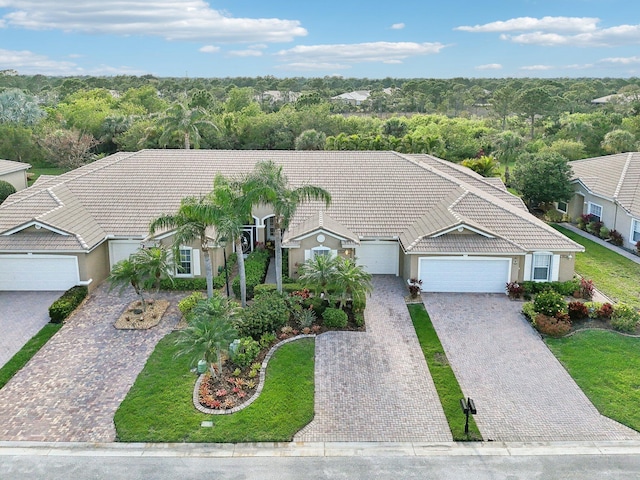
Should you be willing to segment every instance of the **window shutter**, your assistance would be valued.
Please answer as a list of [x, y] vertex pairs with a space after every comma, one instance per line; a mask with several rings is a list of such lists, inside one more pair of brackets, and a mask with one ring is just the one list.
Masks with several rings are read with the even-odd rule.
[[558, 281], [559, 277], [560, 261], [560, 255], [553, 255], [552, 260], [551, 269], [552, 269], [550, 281]]
[[531, 280], [532, 268], [531, 266], [532, 262], [532, 254], [527, 254], [526, 256], [525, 254], [524, 270], [524, 274], [523, 278], [525, 282]]
[[330, 258], [333, 258], [337, 256], [338, 252], [337, 250], [331, 250], [330, 253]]
[[192, 252], [192, 271], [194, 276], [200, 276], [201, 274], [200, 249], [193, 249]]
[[305, 262], [311, 258], [311, 250], [305, 250], [304, 255]]

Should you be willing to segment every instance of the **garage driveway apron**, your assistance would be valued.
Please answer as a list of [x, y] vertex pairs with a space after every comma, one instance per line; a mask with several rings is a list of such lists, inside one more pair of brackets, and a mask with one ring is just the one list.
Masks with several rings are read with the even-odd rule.
[[522, 303], [511, 301], [503, 294], [462, 294], [430, 293], [423, 295], [423, 301], [443, 345], [449, 361], [465, 394], [475, 401], [478, 412], [475, 419], [485, 440], [508, 441], [567, 441], [640, 439], [638, 433], [600, 414], [521, 314]]
[[32, 337], [42, 329], [49, 321], [48, 307], [64, 292], [34, 291], [0, 291], [0, 368], [6, 364], [25, 344]]
[[368, 299], [365, 314], [367, 332], [328, 332], [316, 337], [315, 372], [315, 419], [293, 438], [297, 441], [452, 441], [451, 434], [430, 374], [420, 347], [403, 297], [407, 292], [400, 278], [393, 276], [373, 276], [373, 294]]
[[175, 302], [185, 294], [161, 294], [163, 298], [171, 299], [171, 304], [159, 325], [148, 330], [116, 330], [113, 325], [123, 310], [135, 298], [132, 292], [125, 293], [121, 298], [114, 293], [107, 293], [108, 285], [102, 285], [92, 293], [83, 306], [69, 318], [64, 326], [0, 392], [0, 440], [109, 442], [115, 440], [114, 415], [158, 341], [172, 329], [180, 317]]

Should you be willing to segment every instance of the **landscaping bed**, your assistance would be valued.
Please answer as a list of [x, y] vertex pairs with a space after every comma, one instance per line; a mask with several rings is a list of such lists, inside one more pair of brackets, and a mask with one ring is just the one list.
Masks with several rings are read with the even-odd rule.
[[166, 300], [154, 300], [150, 299], [146, 301], [146, 308], [142, 310], [142, 303], [139, 301], [135, 301], [128, 305], [128, 306], [117, 320], [114, 325], [116, 329], [127, 329], [138, 330], [151, 328], [159, 324], [170, 303]]

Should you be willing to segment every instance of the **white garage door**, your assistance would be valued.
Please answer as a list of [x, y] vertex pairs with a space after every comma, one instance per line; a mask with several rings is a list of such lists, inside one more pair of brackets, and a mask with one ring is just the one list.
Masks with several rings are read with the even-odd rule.
[[141, 246], [141, 242], [138, 240], [109, 240], [109, 245], [110, 267], [113, 267], [114, 264], [124, 259], [128, 259], [131, 254], [136, 252]]
[[371, 274], [391, 274], [398, 275], [399, 261], [399, 248], [397, 242], [378, 241], [374, 242], [364, 242], [359, 246], [355, 248], [356, 261], [358, 265], [364, 266], [367, 272]]
[[78, 284], [79, 280], [78, 264], [76, 256], [28, 255], [0, 255], [0, 290], [21, 291], [64, 291]]
[[424, 292], [467, 292], [490, 293], [505, 293], [505, 287], [510, 277], [511, 258], [491, 258], [450, 257], [446, 258], [420, 258], [419, 275], [423, 282], [422, 287]]

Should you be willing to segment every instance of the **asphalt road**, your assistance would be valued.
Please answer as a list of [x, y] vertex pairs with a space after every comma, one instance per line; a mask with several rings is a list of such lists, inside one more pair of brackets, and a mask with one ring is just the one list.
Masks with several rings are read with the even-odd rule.
[[132, 479], [182, 480], [207, 478], [221, 480], [259, 479], [263, 480], [324, 479], [414, 479], [465, 480], [560, 479], [565, 480], [616, 479], [637, 479], [640, 475], [640, 455], [481, 456], [444, 456], [414, 457], [386, 456], [348, 457], [279, 457], [247, 458], [157, 457], [34, 455], [0, 456], [0, 480], [36, 479], [41, 480], [109, 480]]

